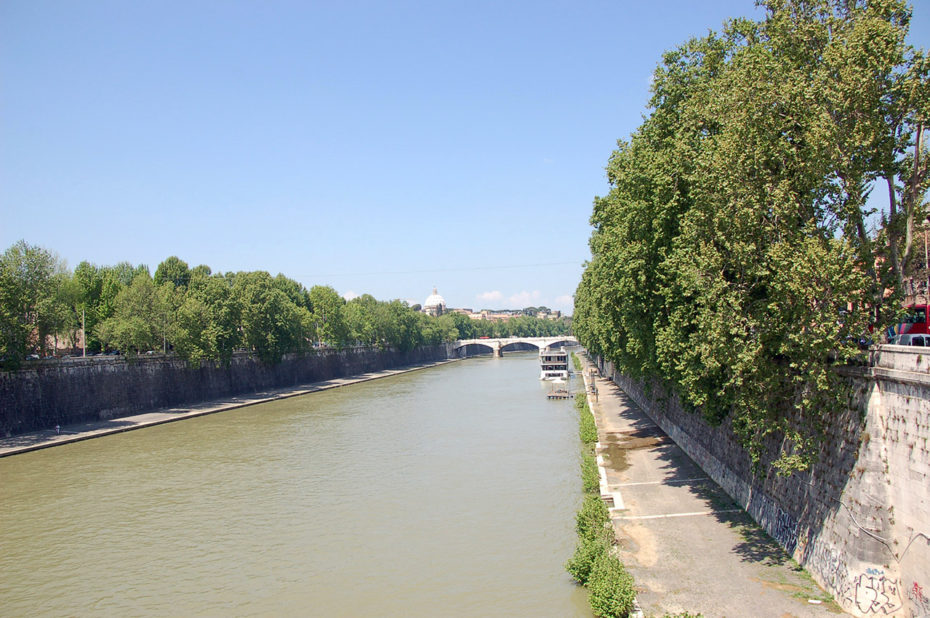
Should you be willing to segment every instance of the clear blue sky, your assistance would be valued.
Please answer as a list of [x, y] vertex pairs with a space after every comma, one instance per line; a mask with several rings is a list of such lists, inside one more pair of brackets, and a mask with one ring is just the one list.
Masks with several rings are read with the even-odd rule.
[[[643, 121], [650, 77], [663, 51], [720, 26], [726, 17], [760, 15], [752, 0], [566, 1], [354, 2], [196, 0], [176, 2], [1, 0], [0, 5], [0, 251], [21, 239], [57, 252], [72, 268], [84, 259], [102, 265], [125, 261], [154, 267], [171, 254], [218, 271], [261, 270], [288, 275], [306, 285], [329, 284], [342, 293], [422, 302], [436, 285], [450, 306], [479, 309], [545, 305], [568, 312], [586, 258], [592, 199], [608, 191], [604, 168], [617, 139], [626, 137]], [[930, 5], [921, 0], [915, 10], [911, 43], [930, 48]]]

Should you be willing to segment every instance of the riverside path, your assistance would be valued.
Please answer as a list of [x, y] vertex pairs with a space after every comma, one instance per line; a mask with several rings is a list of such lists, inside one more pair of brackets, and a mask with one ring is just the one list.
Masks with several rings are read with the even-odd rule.
[[428, 362], [336, 378], [295, 386], [230, 396], [225, 398], [191, 405], [168, 408], [116, 418], [90, 421], [12, 436], [0, 437], [0, 458], [4, 457], [104, 436], [260, 404], [373, 380], [454, 362], [454, 359]]
[[596, 374], [590, 361], [582, 356], [588, 400], [598, 427], [598, 458], [601, 469], [601, 492], [610, 506], [611, 519], [619, 545], [619, 556], [634, 578], [638, 601], [646, 617], [685, 612], [712, 617], [804, 617], [843, 614], [839, 608], [741, 508], [712, 480], [613, 382]]

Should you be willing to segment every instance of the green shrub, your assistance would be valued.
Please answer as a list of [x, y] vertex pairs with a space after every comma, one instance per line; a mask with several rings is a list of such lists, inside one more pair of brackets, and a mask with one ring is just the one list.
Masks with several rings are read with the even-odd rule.
[[[575, 396], [575, 405], [579, 413], [579, 434], [583, 443], [581, 463], [581, 472], [585, 498], [576, 516], [576, 529], [579, 539], [574, 555], [565, 563], [565, 568], [576, 581], [589, 588], [589, 603], [595, 615], [601, 617], [627, 617], [632, 610], [635, 597], [632, 576], [626, 571], [619, 559], [611, 555], [614, 538], [607, 506], [599, 497], [599, 472], [592, 445], [597, 441], [597, 429], [593, 415], [588, 408], [586, 394], [580, 393]], [[578, 359], [573, 356], [577, 368]]]
[[596, 426], [593, 415], [588, 408], [586, 393], [577, 393], [575, 396], [575, 406], [579, 413], [579, 434], [580, 438], [584, 444], [594, 444], [598, 439]]
[[586, 409], [587, 405], [587, 398], [585, 392], [579, 392], [575, 394], [574, 403], [575, 407], [580, 411]]
[[586, 539], [595, 540], [603, 537], [605, 533], [606, 527], [609, 522], [609, 513], [606, 505], [598, 495], [585, 495], [584, 501], [576, 516], [576, 531], [580, 539]]
[[582, 409], [580, 413], [579, 434], [580, 438], [584, 444], [594, 444], [598, 441], [597, 428], [593, 416], [587, 409]]
[[600, 485], [599, 472], [595, 455], [590, 453], [586, 453], [582, 455], [581, 466], [583, 489], [584, 493], [599, 493]]
[[576, 354], [572, 352], [571, 356], [573, 363], [574, 369], [577, 371], [582, 371], [582, 364], [580, 360]]
[[635, 597], [632, 577], [622, 564], [619, 559], [605, 552], [595, 559], [593, 567], [590, 572], [588, 582], [590, 606], [596, 616], [612, 618], [627, 617], [632, 610]]
[[607, 552], [607, 545], [603, 540], [581, 539], [572, 558], [566, 563], [565, 568], [577, 582], [583, 585], [587, 583], [595, 562], [599, 556]]

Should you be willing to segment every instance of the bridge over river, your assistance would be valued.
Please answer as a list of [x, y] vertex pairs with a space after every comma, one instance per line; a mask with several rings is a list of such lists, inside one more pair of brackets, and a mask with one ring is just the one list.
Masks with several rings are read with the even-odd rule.
[[558, 345], [578, 345], [577, 339], [573, 336], [555, 336], [551, 337], [520, 337], [465, 339], [454, 342], [453, 349], [457, 351], [470, 345], [474, 345], [485, 346], [497, 356], [502, 356], [504, 351], [509, 347], [515, 344], [529, 344], [541, 350]]

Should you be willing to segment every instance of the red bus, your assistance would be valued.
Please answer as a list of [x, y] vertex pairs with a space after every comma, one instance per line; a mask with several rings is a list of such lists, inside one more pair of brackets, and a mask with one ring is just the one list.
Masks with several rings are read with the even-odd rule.
[[901, 322], [894, 326], [894, 335], [907, 334], [928, 334], [928, 304], [914, 304], [905, 307], [907, 313]]

